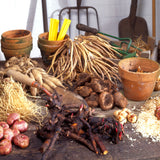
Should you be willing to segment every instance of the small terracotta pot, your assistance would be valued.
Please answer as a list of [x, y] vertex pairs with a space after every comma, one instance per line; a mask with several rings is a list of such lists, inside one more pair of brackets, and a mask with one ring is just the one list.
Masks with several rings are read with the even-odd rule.
[[32, 49], [32, 45], [29, 46], [25, 48], [10, 50], [12, 49], [8, 49], [1, 47], [2, 52], [3, 52], [6, 59], [7, 60], [12, 57], [14, 56], [19, 57], [29, 57], [30, 55], [30, 53]]
[[[145, 58], [135, 57], [133, 58], [129, 58], [122, 60], [120, 60], [119, 64], [118, 62], [119, 74], [122, 80], [123, 90], [124, 88], [124, 93], [125, 97], [131, 100], [140, 101], [142, 101], [148, 99], [151, 95], [154, 89], [155, 83], [160, 72], [159, 65], [158, 63], [152, 60]], [[138, 68], [139, 67], [143, 70], [142, 74], [141, 72], [136, 72]]]
[[32, 49], [32, 39], [31, 32], [27, 30], [12, 30], [4, 32], [1, 36], [1, 49], [4, 54], [4, 55], [7, 61], [10, 57], [14, 56], [19, 57], [25, 56], [28, 57], [30, 56], [30, 52]]
[[13, 43], [3, 42], [1, 39], [1, 45], [3, 48], [10, 49], [20, 49], [28, 47], [32, 45], [32, 38], [26, 42], [22, 43]]
[[49, 41], [48, 38], [48, 34], [50, 33], [46, 32], [41, 34], [38, 37], [38, 46], [41, 52], [43, 62], [48, 65], [51, 63], [52, 58], [50, 56], [54, 54], [58, 49], [58, 48], [62, 46], [64, 42], [66, 42], [69, 38], [69, 37], [67, 34], [64, 39], [65, 40], [55, 41]]
[[12, 30], [4, 32], [1, 36], [1, 40], [4, 42], [11, 43], [22, 43], [26, 42], [32, 38], [31, 33], [30, 31], [26, 30]]

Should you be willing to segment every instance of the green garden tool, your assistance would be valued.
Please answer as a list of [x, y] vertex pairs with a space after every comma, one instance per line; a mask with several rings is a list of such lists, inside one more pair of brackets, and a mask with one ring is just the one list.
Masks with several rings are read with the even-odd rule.
[[87, 26], [83, 24], [77, 24], [76, 27], [79, 31], [80, 30], [92, 33], [92, 34], [97, 35], [104, 38], [102, 35], [116, 39], [120, 41], [121, 42], [120, 45], [116, 45], [114, 42], [110, 41], [110, 44], [113, 46], [121, 48], [122, 46], [122, 44], [126, 44], [128, 45], [126, 50], [116, 49], [114, 49], [123, 55], [124, 56], [118, 58], [125, 58], [134, 57], [136, 56], [136, 52], [132, 53], [129, 52], [130, 47], [136, 48], [137, 49], [141, 51], [142, 51], [141, 49], [136, 47], [137, 46], [132, 45], [132, 39], [130, 38], [120, 38], [115, 36], [100, 32], [95, 28], [92, 28]]

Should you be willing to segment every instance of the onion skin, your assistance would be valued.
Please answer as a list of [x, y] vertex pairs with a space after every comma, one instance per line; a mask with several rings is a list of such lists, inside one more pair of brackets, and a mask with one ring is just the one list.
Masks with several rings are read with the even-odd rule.
[[8, 129], [9, 127], [9, 126], [6, 122], [2, 121], [0, 122], [0, 126], [4, 127], [2, 128], [4, 129]]
[[7, 123], [10, 125], [12, 125], [15, 121], [20, 119], [20, 114], [18, 113], [13, 113], [9, 114], [9, 116], [7, 118]]
[[8, 155], [12, 150], [12, 145], [11, 141], [7, 139], [4, 139], [0, 141], [0, 155]]
[[15, 121], [12, 127], [13, 129], [16, 128], [21, 132], [23, 132], [27, 131], [28, 127], [28, 123], [26, 121], [22, 120], [19, 120]]
[[4, 130], [2, 126], [0, 126], [0, 139], [2, 139], [3, 138]]
[[17, 146], [21, 148], [27, 148], [29, 145], [29, 137], [23, 134], [19, 134], [13, 138], [13, 143]]
[[11, 142], [14, 136], [14, 133], [12, 129], [8, 128], [9, 129], [4, 129], [4, 138], [10, 140]]

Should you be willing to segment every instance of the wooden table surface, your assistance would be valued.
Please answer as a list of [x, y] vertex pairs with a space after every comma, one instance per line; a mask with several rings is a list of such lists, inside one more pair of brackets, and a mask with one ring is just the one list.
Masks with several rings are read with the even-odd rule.
[[[84, 146], [72, 140], [62, 137], [56, 142], [55, 147], [52, 152], [48, 160], [90, 160], [88, 159], [95, 160], [156, 160], [160, 159], [160, 142], [153, 142], [149, 139], [144, 138], [139, 134], [138, 134], [132, 130], [132, 127], [130, 123], [127, 123], [124, 127], [125, 135], [123, 136], [123, 140], [121, 141], [117, 144], [113, 144], [109, 141], [104, 141], [104, 143], [109, 152], [106, 156], [98, 155], [97, 155]], [[39, 150], [40, 146], [42, 145], [42, 141], [35, 136], [36, 130], [36, 126], [32, 124], [29, 124], [29, 129], [25, 134], [29, 136], [30, 138], [30, 144], [28, 148], [24, 149], [20, 149], [14, 146], [12, 151], [9, 155], [5, 156], [0, 156], [0, 160], [41, 160], [42, 155]], [[114, 110], [107, 111], [102, 113], [103, 112], [99, 109], [98, 108], [94, 114], [99, 115], [104, 114], [102, 115], [107, 116], [112, 115]], [[145, 102], [139, 102], [129, 101], [128, 109], [129, 108], [135, 106], [138, 108]], [[159, 92], [154, 92], [152, 95], [154, 96], [159, 95]], [[3, 63], [0, 63], [1, 67]]]

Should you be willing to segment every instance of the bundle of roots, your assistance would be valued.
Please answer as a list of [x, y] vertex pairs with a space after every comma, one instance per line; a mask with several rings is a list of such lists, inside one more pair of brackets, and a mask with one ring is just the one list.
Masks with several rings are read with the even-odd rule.
[[120, 53], [116, 51], [116, 47], [111, 46], [107, 41], [102, 39], [102, 38], [92, 35], [88, 36], [82, 36], [82, 35], [78, 37], [74, 40], [75, 41], [69, 40], [58, 49], [54, 55], [52, 55], [52, 62], [49, 68], [48, 72], [52, 71], [54, 75], [55, 76], [63, 81], [64, 80], [68, 80], [73, 81], [78, 73], [83, 73], [81, 72], [89, 73], [102, 79], [108, 78], [112, 83], [117, 83], [115, 82], [120, 81], [120, 79], [118, 75], [118, 64], [111, 59], [118, 59], [117, 57], [122, 55]]
[[97, 154], [101, 154], [106, 155], [108, 152], [101, 138], [103, 137], [105, 139], [110, 139], [113, 143], [117, 143], [122, 139], [122, 135], [123, 127], [120, 123], [111, 117], [107, 118], [99, 118], [93, 117], [91, 116], [91, 112], [88, 107], [84, 105], [85, 104], [80, 105], [79, 109], [73, 111], [68, 108], [68, 106], [62, 105], [61, 106], [61, 101], [59, 96], [58, 96], [56, 92], [52, 98], [50, 97], [46, 98], [48, 106], [51, 116], [37, 132], [37, 135], [44, 140], [44, 142], [40, 149], [40, 150], [43, 154], [42, 159], [44, 160], [48, 157], [54, 146], [57, 139], [62, 135], [75, 140], [79, 142], [89, 148], [89, 149]]
[[25, 93], [20, 83], [15, 82], [13, 79], [9, 78], [6, 78], [0, 81], [0, 121], [6, 121], [8, 114], [13, 113], [18, 113], [20, 114], [22, 119], [28, 122], [35, 122], [41, 125], [42, 121], [47, 117], [48, 113], [48, 112], [47, 108], [42, 108], [42, 107], [37, 105], [27, 98]]

